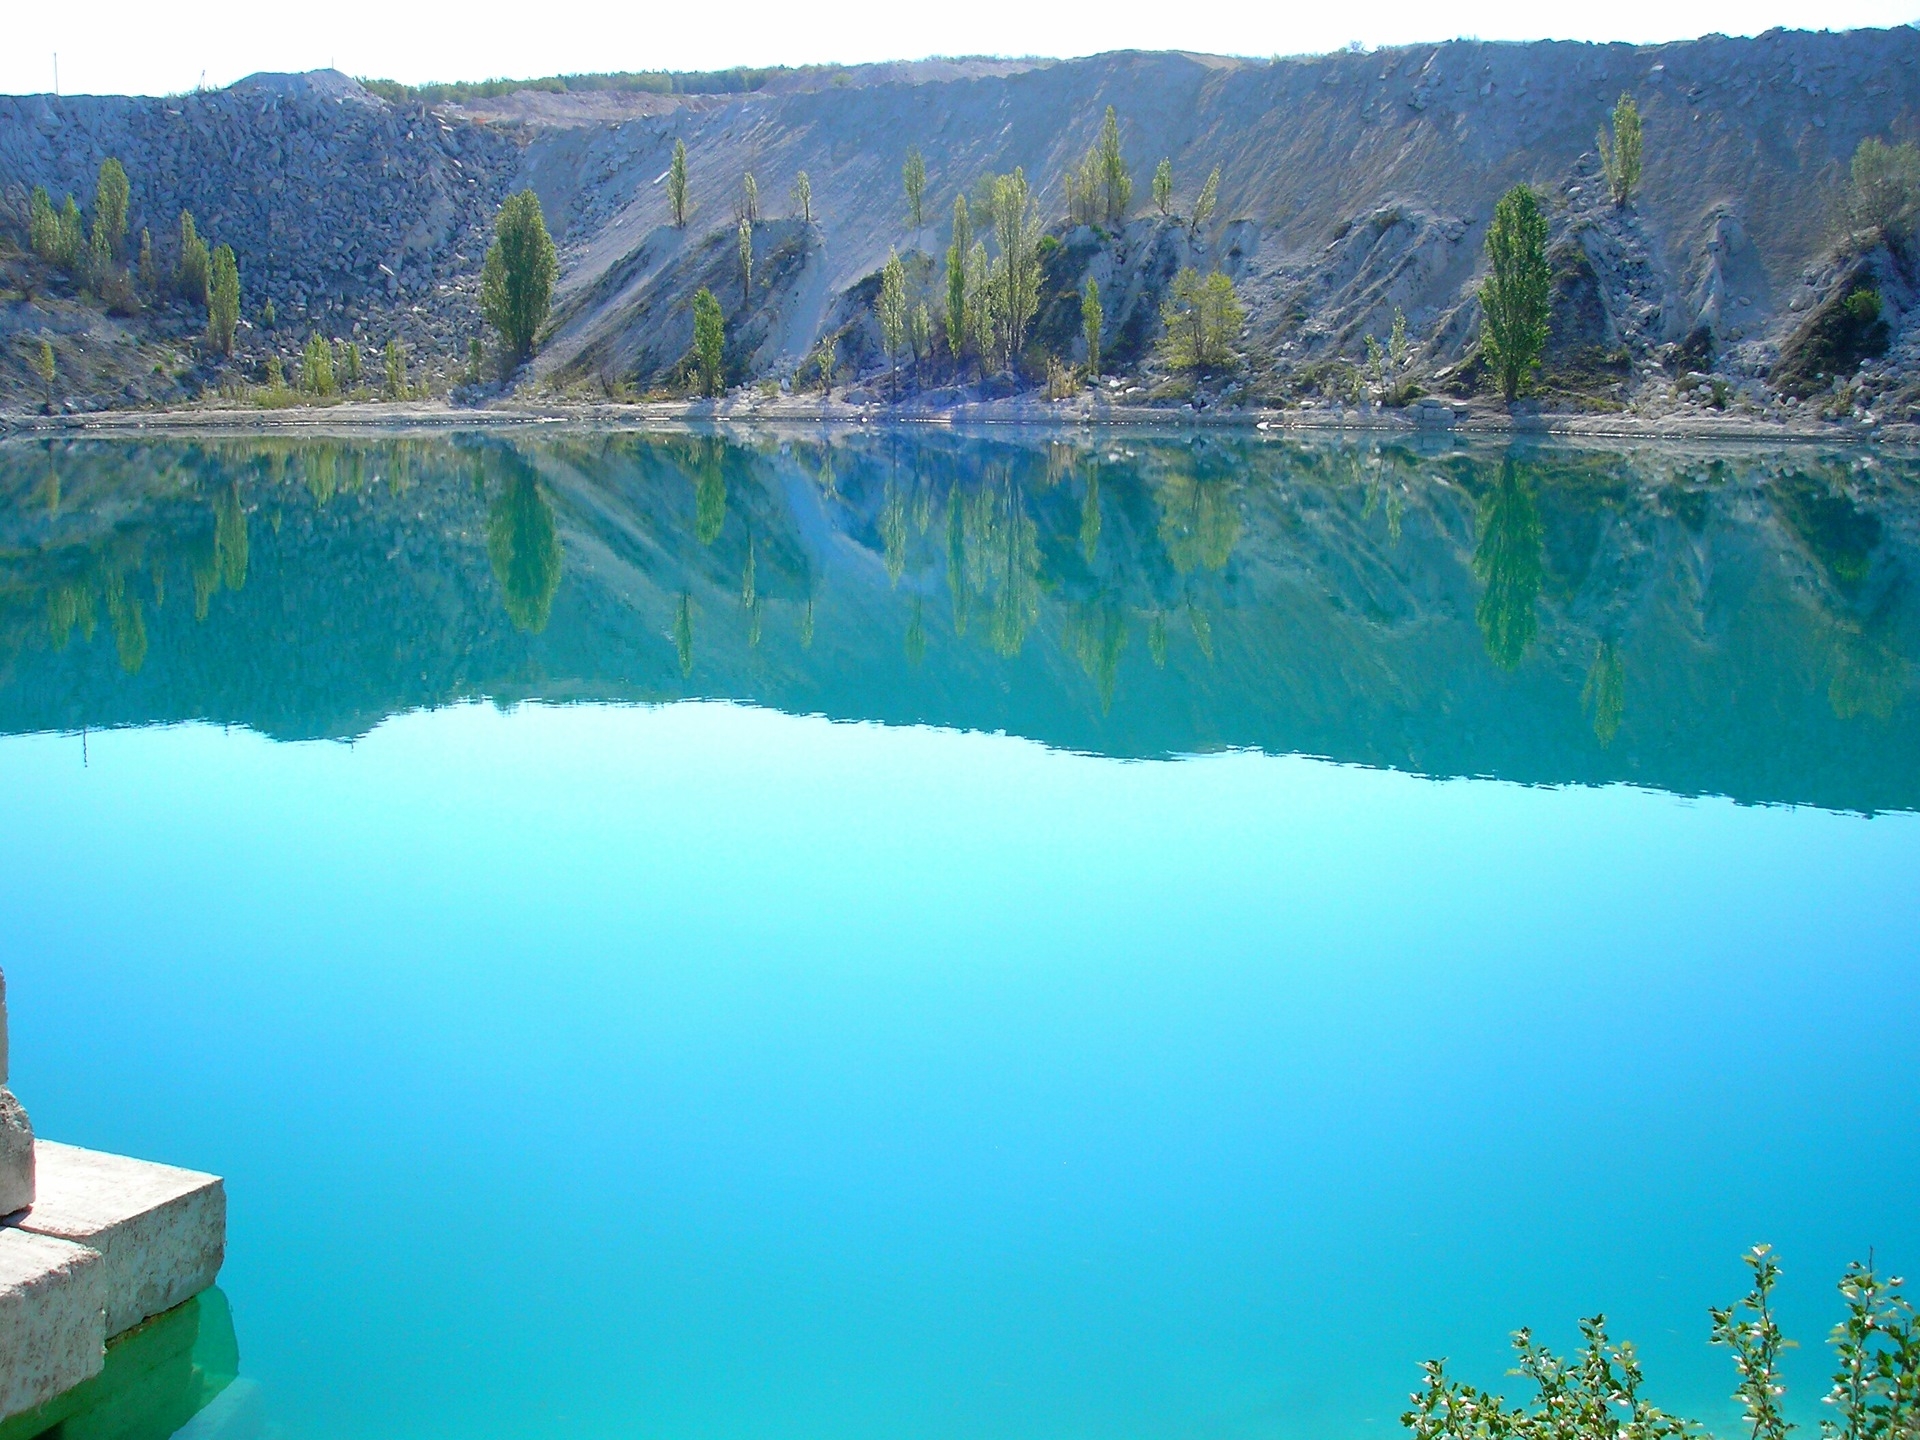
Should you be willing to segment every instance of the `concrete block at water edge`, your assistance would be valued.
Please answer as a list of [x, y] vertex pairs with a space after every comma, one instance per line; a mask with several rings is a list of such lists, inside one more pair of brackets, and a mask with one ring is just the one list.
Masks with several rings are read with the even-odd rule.
[[101, 1252], [106, 1291], [107, 1335], [111, 1337], [190, 1298], [213, 1283], [224, 1257], [226, 1198], [220, 1177], [41, 1140], [36, 1144], [37, 1196], [31, 1210], [17, 1222], [27, 1231], [84, 1245]]
[[29, 1410], [59, 1395], [100, 1372], [105, 1355], [105, 1276], [101, 1255], [89, 1248], [9, 1227], [0, 1228], [0, 1419]]
[[31, 1204], [35, 1199], [36, 1149], [31, 1125], [23, 1108], [4, 1085], [0, 1085], [0, 1216], [9, 1215]]

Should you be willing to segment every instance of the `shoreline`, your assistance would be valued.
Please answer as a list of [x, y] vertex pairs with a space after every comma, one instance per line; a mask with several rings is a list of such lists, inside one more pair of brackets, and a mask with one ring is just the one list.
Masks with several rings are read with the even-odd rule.
[[1869, 427], [1842, 421], [1816, 427], [1787, 425], [1740, 416], [1703, 418], [1513, 412], [1489, 405], [1411, 406], [1401, 410], [1345, 408], [1214, 410], [1011, 399], [940, 408], [782, 398], [773, 400], [504, 404], [460, 408], [443, 401], [344, 403], [266, 409], [210, 406], [155, 410], [113, 410], [61, 415], [0, 415], [0, 440], [30, 436], [121, 437], [166, 435], [321, 434], [338, 431], [513, 429], [551, 425], [641, 428], [659, 424], [768, 423], [791, 425], [965, 428], [1002, 426], [1073, 431], [1088, 429], [1227, 430], [1261, 433], [1350, 432], [1404, 436], [1690, 442], [1753, 442], [1903, 449], [1920, 445], [1920, 423]]

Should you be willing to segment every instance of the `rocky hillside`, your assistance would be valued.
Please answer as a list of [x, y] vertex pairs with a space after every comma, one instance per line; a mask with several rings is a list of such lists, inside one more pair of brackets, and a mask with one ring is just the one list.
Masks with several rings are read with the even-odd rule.
[[[0, 180], [17, 215], [28, 185], [87, 196], [100, 158], [119, 154], [132, 178], [137, 219], [168, 235], [181, 206], [235, 246], [253, 303], [271, 297], [295, 335], [412, 326], [419, 345], [454, 355], [477, 328], [473, 301], [485, 218], [510, 187], [539, 193], [564, 257], [555, 330], [528, 384], [644, 388], [664, 382], [690, 337], [689, 287], [725, 273], [745, 174], [756, 175], [765, 215], [785, 219], [794, 175], [810, 174], [815, 224], [756, 233], [757, 292], [716, 286], [738, 336], [728, 356], [737, 379], [790, 376], [827, 333], [841, 331], [853, 359], [870, 349], [854, 298], [893, 249], [940, 254], [952, 200], [989, 174], [1023, 166], [1076, 265], [1051, 276], [1057, 291], [1095, 273], [1115, 310], [1138, 310], [1132, 350], [1147, 353], [1170, 263], [1194, 263], [1233, 275], [1249, 315], [1244, 348], [1270, 399], [1311, 391], [1403, 310], [1429, 376], [1471, 354], [1481, 237], [1497, 195], [1524, 180], [1550, 195], [1557, 271], [1556, 339], [1546, 384], [1590, 404], [1641, 403], [1690, 371], [1721, 375], [1760, 406], [1774, 403], [1781, 346], [1850, 279], [1832, 257], [1831, 198], [1860, 139], [1920, 134], [1920, 31], [1784, 32], [1655, 46], [1455, 43], [1270, 61], [1123, 52], [1072, 62], [864, 68], [733, 95], [531, 95], [432, 110], [379, 100], [342, 76], [257, 77], [224, 92], [167, 99], [0, 99]], [[1088, 146], [1109, 103], [1118, 111], [1141, 216], [1154, 164], [1173, 161], [1175, 214], [1185, 214], [1208, 171], [1221, 169], [1219, 211], [1201, 231], [1145, 217], [1113, 235], [1065, 230], [1064, 174]], [[1646, 181], [1626, 211], [1607, 204], [1596, 175], [1595, 132], [1620, 93], [1633, 93], [1647, 121]], [[693, 209], [685, 231], [670, 227], [664, 178], [675, 141], [688, 145]], [[910, 145], [926, 155], [928, 228], [910, 231], [899, 178]], [[1895, 361], [1906, 355], [1911, 283], [1889, 272], [1883, 290]], [[15, 337], [38, 323], [16, 303], [4, 326]]]

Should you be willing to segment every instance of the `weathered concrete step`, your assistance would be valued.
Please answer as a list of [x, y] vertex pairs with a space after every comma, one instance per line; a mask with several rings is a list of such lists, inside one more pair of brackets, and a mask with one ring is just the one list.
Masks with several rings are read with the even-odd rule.
[[32, 1410], [0, 1422], [0, 1440], [38, 1440], [56, 1427], [60, 1440], [148, 1440], [188, 1433], [183, 1427], [194, 1423], [196, 1431], [209, 1430], [233, 1405], [226, 1405], [203, 1421], [197, 1419], [232, 1383], [238, 1371], [238, 1353], [227, 1302], [218, 1289], [210, 1289], [181, 1305], [141, 1324], [107, 1345], [104, 1366], [98, 1374]]
[[102, 1256], [87, 1247], [13, 1228], [0, 1228], [0, 1419], [44, 1404], [101, 1372], [105, 1348], [106, 1275]]
[[101, 1253], [105, 1286], [106, 1338], [112, 1338], [154, 1315], [173, 1308], [212, 1284], [223, 1261], [227, 1204], [222, 1180], [215, 1176], [38, 1139], [35, 1145], [37, 1195], [30, 1209], [15, 1222], [21, 1230], [85, 1246]]

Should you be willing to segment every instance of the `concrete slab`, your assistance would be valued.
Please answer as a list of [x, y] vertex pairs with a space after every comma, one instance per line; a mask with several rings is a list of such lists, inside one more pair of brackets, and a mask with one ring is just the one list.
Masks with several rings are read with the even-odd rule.
[[105, 1355], [105, 1267], [98, 1252], [57, 1239], [6, 1228], [0, 1230], [0, 1418], [31, 1410], [101, 1372]]
[[224, 1257], [226, 1198], [220, 1177], [41, 1140], [35, 1146], [37, 1196], [29, 1212], [15, 1222], [23, 1230], [89, 1247], [100, 1252], [105, 1289], [106, 1333], [109, 1339], [199, 1293], [213, 1283]]
[[226, 1299], [215, 1288], [138, 1326], [108, 1344], [100, 1373], [40, 1406], [0, 1422], [0, 1440], [43, 1440], [50, 1432], [62, 1440], [154, 1440], [175, 1435], [234, 1379], [238, 1361]]
[[30, 1205], [35, 1197], [36, 1158], [34, 1136], [26, 1113], [5, 1085], [0, 1085], [0, 1216], [7, 1216]]

